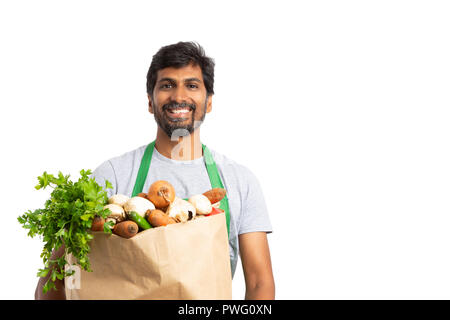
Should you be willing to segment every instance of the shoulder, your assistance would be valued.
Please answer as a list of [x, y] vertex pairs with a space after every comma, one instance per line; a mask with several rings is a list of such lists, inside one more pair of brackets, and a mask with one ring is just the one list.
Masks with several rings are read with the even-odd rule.
[[225, 176], [226, 180], [234, 179], [239, 185], [244, 186], [257, 182], [257, 178], [253, 172], [250, 168], [230, 158], [215, 150], [210, 149], [212, 155], [217, 165], [219, 171]]
[[110, 182], [113, 186], [113, 190], [108, 190], [108, 197], [119, 192], [125, 192], [118, 187], [123, 187], [123, 181], [129, 180], [130, 176], [133, 172], [133, 168], [138, 166], [147, 145], [145, 145], [130, 151], [126, 152], [114, 157], [107, 160], [102, 163], [94, 170], [92, 175], [95, 179], [100, 185], [105, 186], [106, 184], [106, 180]]
[[111, 158], [105, 161], [98, 166], [94, 171], [94, 176], [97, 177], [103, 176], [107, 177], [111, 179], [119, 171], [123, 168], [128, 168], [136, 161], [140, 161], [147, 145], [145, 145]]
[[148, 145], [143, 145], [145, 146], [140, 146], [140, 147], [130, 151], [121, 154], [111, 158], [105, 161], [96, 169], [107, 168], [112, 169], [119, 168], [124, 165], [128, 165], [136, 161], [140, 161], [144, 153], [147, 146]]
[[234, 202], [235, 208], [239, 212], [235, 213], [237, 235], [250, 232], [272, 232], [272, 228], [270, 221], [263, 191], [260, 184], [259, 180], [250, 168], [227, 157], [213, 150], [210, 150], [217, 164], [218, 170], [222, 174], [230, 201]]
[[213, 149], [208, 149], [210, 150], [215, 162], [217, 165], [219, 169], [234, 170], [240, 173], [244, 173], [245, 174], [250, 172], [250, 169], [245, 166], [246, 165], [241, 164], [219, 152]]
[[136, 161], [140, 161], [144, 153], [147, 146], [148, 145], [144, 145], [137, 148], [127, 152], [121, 154], [108, 160], [107, 161], [111, 163], [112, 166], [122, 165], [122, 164]]

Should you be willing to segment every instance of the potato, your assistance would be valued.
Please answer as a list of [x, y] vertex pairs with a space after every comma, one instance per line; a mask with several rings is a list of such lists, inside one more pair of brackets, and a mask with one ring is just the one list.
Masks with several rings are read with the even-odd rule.
[[224, 198], [226, 194], [226, 190], [222, 188], [214, 188], [202, 194], [204, 195], [210, 200], [211, 204], [217, 203], [218, 202]]

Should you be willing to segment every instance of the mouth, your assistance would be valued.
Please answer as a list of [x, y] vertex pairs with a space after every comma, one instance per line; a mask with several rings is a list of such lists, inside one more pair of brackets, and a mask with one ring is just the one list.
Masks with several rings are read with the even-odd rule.
[[190, 107], [176, 107], [174, 108], [168, 108], [165, 110], [165, 114], [167, 115], [169, 119], [176, 119], [180, 120], [187, 119], [191, 116], [192, 112], [192, 108]]

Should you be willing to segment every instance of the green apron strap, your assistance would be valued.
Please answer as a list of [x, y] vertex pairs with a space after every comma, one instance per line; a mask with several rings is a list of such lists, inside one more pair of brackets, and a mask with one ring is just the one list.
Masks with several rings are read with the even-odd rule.
[[[223, 184], [221, 179], [215, 162], [209, 149], [204, 145], [202, 145], [204, 159], [211, 184], [212, 188], [224, 188]], [[229, 236], [230, 230], [230, 218], [228, 198], [226, 194], [225, 196], [220, 202], [219, 208], [225, 211], [227, 228], [228, 234]]]
[[[136, 196], [143, 191], [143, 189], [148, 173], [155, 144], [155, 141], [152, 141], [146, 148], [143, 156], [141, 161], [135, 184], [132, 193], [132, 197]], [[221, 179], [215, 162], [210, 151], [206, 146], [202, 144], [203, 154], [206, 167], [209, 177], [212, 188], [224, 188], [223, 184]], [[224, 210], [226, 217], [226, 221], [228, 236], [230, 231], [230, 214], [229, 209], [228, 198], [226, 195], [220, 202], [220, 209]]]
[[150, 165], [155, 144], [155, 140], [146, 147], [146, 148], [140, 164], [140, 166], [132, 194], [132, 197], [136, 196], [143, 191], [143, 188], [146, 180]]

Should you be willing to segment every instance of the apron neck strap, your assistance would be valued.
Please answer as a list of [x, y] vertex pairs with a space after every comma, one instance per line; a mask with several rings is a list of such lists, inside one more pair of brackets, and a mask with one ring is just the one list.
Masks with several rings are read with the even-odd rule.
[[150, 165], [153, 152], [155, 145], [155, 141], [152, 141], [146, 148], [140, 164], [140, 165], [136, 180], [132, 194], [132, 198], [136, 196], [143, 191], [143, 189], [147, 176]]

